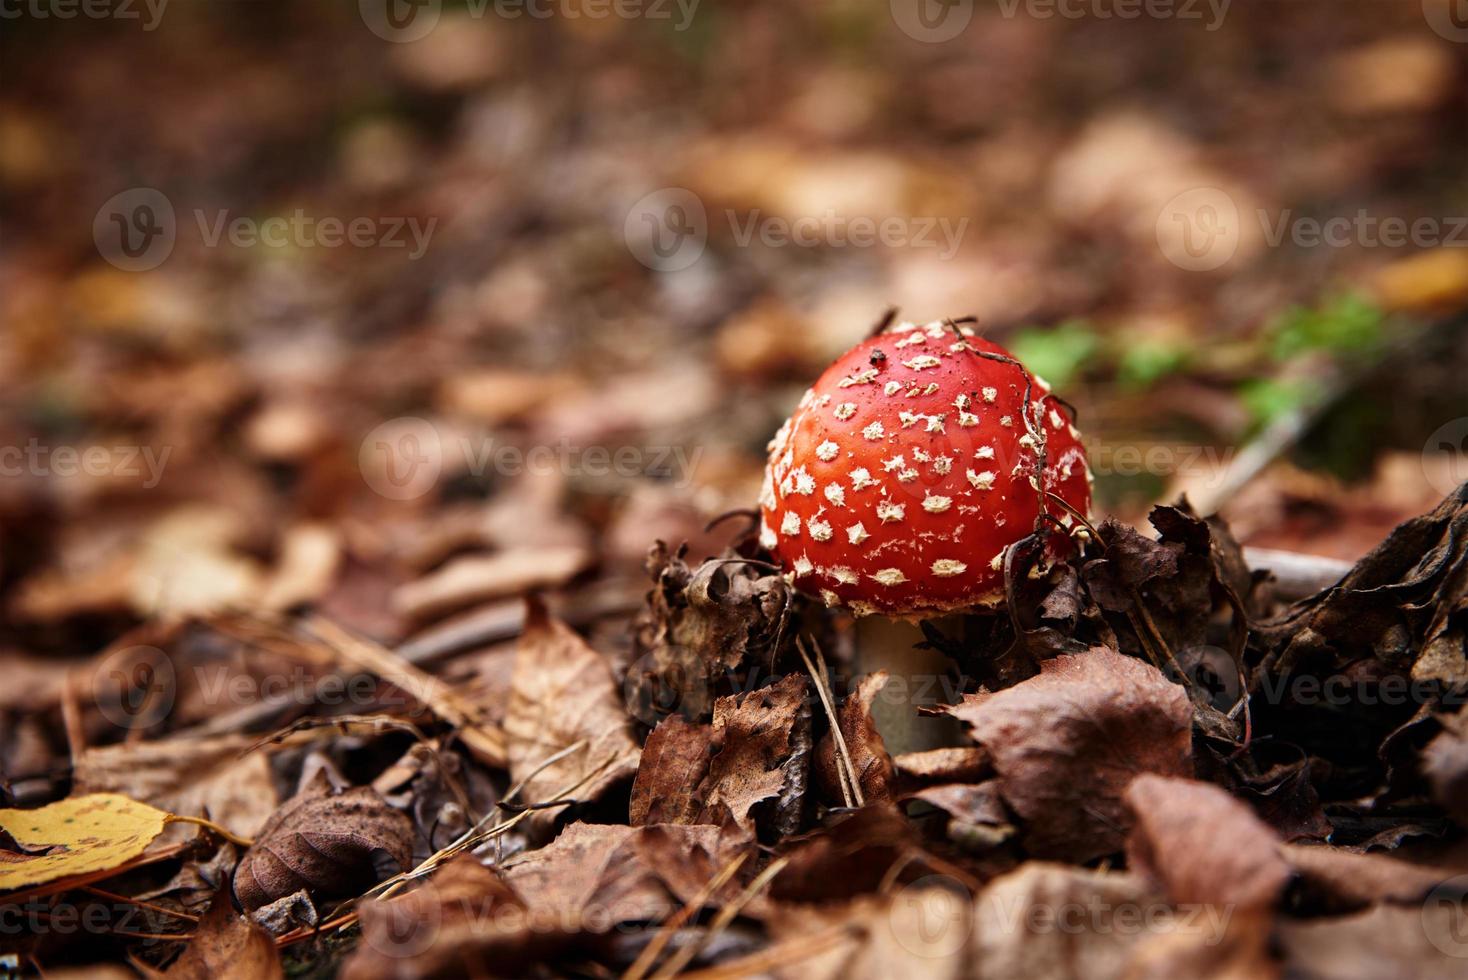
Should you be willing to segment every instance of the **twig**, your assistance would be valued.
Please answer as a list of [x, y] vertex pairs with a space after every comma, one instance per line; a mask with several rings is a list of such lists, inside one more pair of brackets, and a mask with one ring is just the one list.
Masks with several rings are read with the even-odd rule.
[[843, 939], [860, 932], [860, 927], [850, 923], [840, 923], [814, 933], [800, 936], [771, 945], [761, 950], [706, 969], [683, 974], [681, 980], [732, 980], [771, 973], [780, 967], [799, 962], [825, 952]]
[[727, 883], [745, 862], [750, 852], [740, 854], [727, 864], [686, 903], [683, 908], [667, 920], [633, 963], [623, 974], [621, 980], [641, 980], [657, 960], [678, 929]]
[[756, 897], [784, 868], [790, 861], [790, 857], [782, 857], [773, 862], [753, 880], [734, 901], [720, 909], [702, 936], [682, 948], [664, 964], [654, 976], [652, 980], [668, 980], [675, 976], [735, 919], [746, 905]]
[[198, 916], [184, 912], [174, 910], [139, 899], [111, 892], [92, 886], [84, 886], [81, 890], [109, 900], [121, 902], [170, 916], [196, 923], [200, 921]]
[[854, 767], [851, 766], [848, 752], [831, 696], [826, 689], [823, 663], [819, 671], [806, 650], [802, 638], [797, 637], [796, 646], [804, 664], [811, 677], [830, 724], [838, 757], [837, 770], [838, 780], [844, 803], [848, 807], [865, 805], [857, 782]]

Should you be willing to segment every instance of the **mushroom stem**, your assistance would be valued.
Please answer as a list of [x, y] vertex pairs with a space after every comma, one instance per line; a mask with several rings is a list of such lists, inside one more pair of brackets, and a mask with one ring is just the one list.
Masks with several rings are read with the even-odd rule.
[[952, 666], [947, 657], [937, 650], [917, 647], [926, 638], [916, 623], [873, 615], [859, 618], [855, 624], [855, 668], [862, 675], [885, 669], [891, 678], [872, 706], [872, 715], [888, 751], [891, 755], [962, 744], [958, 727], [952, 718], [918, 714], [918, 707], [942, 704]]

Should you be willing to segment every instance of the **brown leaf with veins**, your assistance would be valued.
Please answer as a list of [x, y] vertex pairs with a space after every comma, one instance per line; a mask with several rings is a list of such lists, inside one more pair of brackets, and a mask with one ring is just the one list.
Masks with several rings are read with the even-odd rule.
[[[504, 725], [512, 783], [526, 780], [518, 800], [531, 804], [547, 802], [563, 793], [582, 801], [594, 800], [615, 783], [636, 773], [639, 755], [609, 662], [565, 624], [550, 617], [543, 603], [533, 597], [527, 601], [526, 625], [517, 649]], [[541, 769], [546, 760], [583, 740], [588, 744]], [[541, 824], [553, 820], [554, 810], [545, 812]]]
[[[886, 671], [877, 671], [862, 678], [855, 691], [846, 698], [837, 711], [837, 716], [859, 787], [866, 801], [888, 800], [892, 797], [891, 787], [894, 777], [894, 765], [873, 719], [870, 706], [890, 678]], [[830, 801], [843, 802], [834, 735], [828, 732], [820, 742], [815, 759], [815, 771], [820, 787]]]
[[[574, 823], [566, 827], [551, 844], [523, 856], [507, 870], [506, 880], [520, 894], [533, 897], [536, 910], [560, 922], [583, 922], [588, 930], [604, 929], [619, 922], [660, 919], [671, 914], [693, 897], [734, 855], [720, 829], [710, 826], [682, 826], [664, 825], [636, 828], [620, 825]], [[738, 885], [732, 882], [711, 901], [727, 900], [737, 893]]]
[[1121, 850], [1131, 819], [1121, 799], [1125, 788], [1138, 774], [1191, 775], [1191, 704], [1184, 689], [1167, 681], [1154, 667], [1099, 646], [1085, 654], [1061, 656], [1041, 663], [1042, 674], [994, 694], [970, 695], [948, 711], [964, 722], [977, 742], [990, 751], [1005, 801], [1026, 823], [1025, 845], [1032, 854], [1084, 861]]
[[360, 912], [363, 940], [341, 969], [342, 980], [406, 980], [432, 977], [481, 975], [486, 964], [493, 964], [495, 975], [520, 975], [531, 969], [536, 960], [574, 949], [575, 931], [552, 918], [538, 919], [500, 875], [465, 853], [447, 862], [432, 878], [410, 892], [387, 900], [363, 902]]
[[712, 743], [716, 751], [699, 791], [703, 804], [697, 822], [722, 825], [727, 817], [745, 832], [753, 833], [756, 825], [750, 809], [767, 800], [774, 800], [771, 828], [776, 835], [786, 836], [799, 828], [806, 791], [811, 749], [810, 716], [805, 676], [791, 673], [772, 685], [745, 693], [719, 698], [715, 704]]
[[1130, 866], [1160, 883], [1174, 904], [1210, 904], [1250, 912], [1268, 909], [1275, 904], [1292, 872], [1280, 852], [1280, 839], [1248, 806], [1213, 784], [1144, 774], [1133, 781], [1124, 796], [1136, 819], [1127, 847]]
[[713, 736], [711, 725], [689, 723], [677, 714], [664, 718], [649, 735], [643, 747], [636, 778], [632, 788], [630, 807], [630, 822], [635, 826], [661, 823], [692, 824], [702, 807], [697, 791], [709, 768]]
[[414, 833], [409, 817], [390, 807], [376, 792], [365, 786], [334, 794], [323, 772], [318, 772], [314, 782], [276, 811], [241, 860], [234, 877], [235, 898], [249, 912], [303, 888], [320, 897], [353, 897], [394, 871], [411, 868]]
[[264, 930], [236, 912], [226, 889], [221, 889], [180, 957], [165, 971], [164, 976], [181, 980], [279, 980], [284, 976], [279, 954], [274, 941]]

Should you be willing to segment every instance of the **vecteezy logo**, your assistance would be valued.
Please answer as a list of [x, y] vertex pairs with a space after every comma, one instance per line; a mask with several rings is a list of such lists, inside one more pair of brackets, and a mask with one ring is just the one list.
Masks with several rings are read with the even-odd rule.
[[384, 40], [395, 43], [408, 43], [425, 37], [438, 25], [443, 0], [358, 0], [359, 12], [364, 23], [372, 33]]
[[927, 43], [941, 43], [955, 38], [966, 29], [972, 19], [974, 6], [973, 0], [888, 0], [893, 21], [903, 33], [915, 40]]
[[1421, 0], [1423, 15], [1432, 30], [1444, 39], [1459, 43], [1468, 43], [1468, 0]]
[[1422, 454], [1423, 471], [1430, 485], [1439, 493], [1446, 496], [1468, 479], [1468, 416], [1447, 422], [1433, 432], [1424, 446]]
[[119, 649], [106, 656], [96, 668], [92, 677], [93, 699], [104, 718], [119, 728], [128, 730], [149, 728], [163, 720], [173, 708], [177, 692], [176, 675], [170, 658], [160, 649], [149, 646], [133, 646]]
[[409, 500], [422, 496], [436, 485], [442, 470], [443, 460], [442, 445], [437, 429], [426, 420], [414, 417], [401, 417], [384, 422], [367, 434], [359, 449], [359, 468], [367, 484], [380, 495], [395, 500]]
[[707, 241], [708, 223], [705, 209], [700, 199], [689, 190], [678, 187], [661, 188], [642, 197], [630, 209], [624, 222], [624, 238], [629, 249], [637, 260], [649, 268], [665, 272], [677, 271], [688, 268], [702, 256]]
[[422, 955], [437, 941], [442, 923], [442, 901], [434, 884], [429, 880], [411, 893], [388, 900], [372, 902], [362, 934], [363, 941], [376, 952], [391, 958], [410, 958]]
[[1240, 245], [1241, 229], [1239, 211], [1231, 196], [1217, 187], [1193, 188], [1173, 197], [1162, 208], [1156, 221], [1156, 238], [1163, 255], [1174, 265], [1189, 271], [1209, 271], [1221, 267], [1233, 257]]
[[100, 255], [112, 265], [125, 271], [146, 271], [157, 267], [171, 254], [176, 238], [176, 221], [172, 202], [163, 194], [154, 188], [138, 187], [118, 193], [103, 204], [94, 217], [93, 230], [94, 242]]
[[973, 926], [973, 907], [968, 890], [955, 879], [946, 875], [938, 874], [923, 877], [905, 886], [894, 898], [889, 911], [890, 928], [897, 942], [915, 956], [928, 959], [949, 958], [959, 953], [967, 943]]
[[1441, 952], [1451, 957], [1468, 958], [1468, 875], [1460, 875], [1442, 882], [1432, 889], [1424, 900], [1421, 911], [1422, 928], [1428, 940]]

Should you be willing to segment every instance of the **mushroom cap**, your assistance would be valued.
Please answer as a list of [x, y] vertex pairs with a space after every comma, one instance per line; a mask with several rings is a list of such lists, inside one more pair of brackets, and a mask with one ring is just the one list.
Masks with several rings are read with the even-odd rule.
[[[774, 554], [798, 589], [863, 615], [878, 612], [897, 617], [914, 617], [1004, 601], [1004, 549], [1033, 532], [1040, 507], [1039, 485], [1089, 516], [1091, 478], [1081, 438], [1066, 410], [1043, 380], [1028, 373], [1004, 349], [944, 320], [925, 325], [901, 324], [852, 348], [823, 373], [772, 441], [761, 495], [761, 544]], [[1046, 459], [1043, 481], [1037, 485], [1037, 443], [1023, 419], [1028, 379], [1033, 427], [1043, 433]], [[1068, 528], [1074, 519], [1052, 501], [1046, 509]]]

